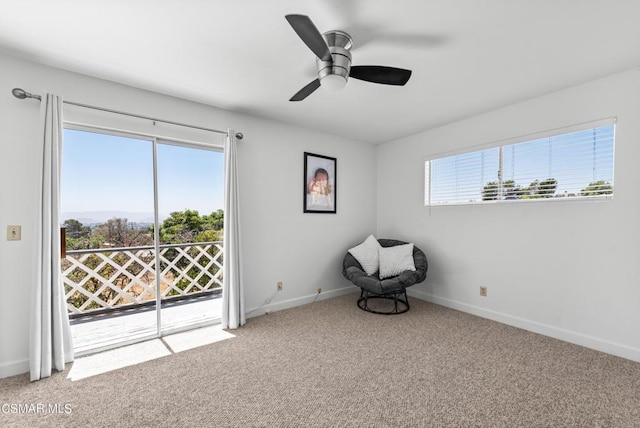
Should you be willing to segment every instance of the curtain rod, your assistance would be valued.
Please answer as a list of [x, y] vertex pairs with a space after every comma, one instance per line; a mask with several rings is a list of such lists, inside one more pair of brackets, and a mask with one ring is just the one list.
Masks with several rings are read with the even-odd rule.
[[[206, 131], [224, 134], [228, 134], [228, 132], [214, 129], [208, 128], [182, 123], [135, 114], [89, 105], [63, 100], [63, 103], [75, 106], [97, 110], [131, 117], [180, 126]], [[41, 96], [27, 92], [20, 88], [13, 88], [12, 93], [16, 98], [21, 99], [29, 98], [36, 99], [41, 101]], [[242, 140], [244, 135], [238, 131], [235, 135], [238, 140]]]

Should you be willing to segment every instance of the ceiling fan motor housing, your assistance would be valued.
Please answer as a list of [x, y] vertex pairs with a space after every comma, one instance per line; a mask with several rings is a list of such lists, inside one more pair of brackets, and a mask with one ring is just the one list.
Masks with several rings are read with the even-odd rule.
[[323, 61], [317, 58], [318, 76], [322, 87], [332, 90], [337, 90], [341, 89], [346, 85], [351, 66], [351, 56], [350, 49], [352, 46], [352, 39], [350, 35], [342, 31], [334, 30], [323, 34], [328, 46], [332, 57], [332, 61]]

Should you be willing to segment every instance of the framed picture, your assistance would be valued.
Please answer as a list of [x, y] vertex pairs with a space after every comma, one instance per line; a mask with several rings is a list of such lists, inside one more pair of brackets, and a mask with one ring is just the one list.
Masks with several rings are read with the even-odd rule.
[[304, 186], [303, 209], [303, 213], [336, 213], [336, 182], [337, 162], [336, 158], [304, 152]]

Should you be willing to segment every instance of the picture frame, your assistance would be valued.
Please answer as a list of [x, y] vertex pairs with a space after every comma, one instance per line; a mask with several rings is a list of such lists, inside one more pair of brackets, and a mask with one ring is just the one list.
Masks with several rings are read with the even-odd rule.
[[315, 213], [336, 214], [337, 190], [337, 158], [305, 152], [304, 153], [304, 171], [303, 194], [303, 213]]

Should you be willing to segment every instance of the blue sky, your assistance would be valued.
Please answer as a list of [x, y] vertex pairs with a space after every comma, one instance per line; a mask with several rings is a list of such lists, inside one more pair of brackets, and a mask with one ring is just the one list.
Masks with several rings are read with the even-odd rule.
[[[61, 212], [121, 211], [143, 213], [153, 213], [153, 174], [152, 141], [67, 129], [65, 129], [61, 177]], [[158, 181], [159, 211], [162, 218], [175, 210], [194, 209], [205, 215], [223, 207], [223, 179], [224, 157], [222, 152], [211, 151], [164, 144], [158, 144]]]

